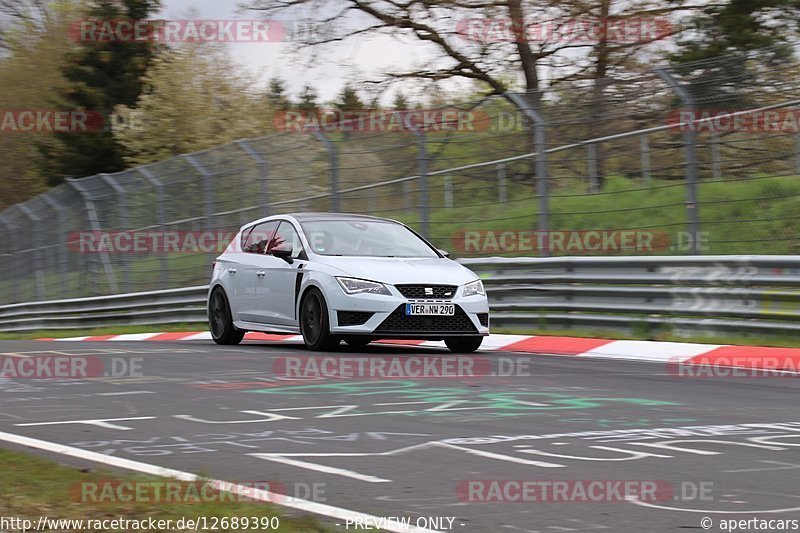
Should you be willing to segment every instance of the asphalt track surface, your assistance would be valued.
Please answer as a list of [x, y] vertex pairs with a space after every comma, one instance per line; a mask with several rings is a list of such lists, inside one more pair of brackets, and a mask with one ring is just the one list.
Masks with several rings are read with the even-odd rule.
[[[454, 518], [450, 531], [629, 532], [700, 530], [703, 517], [713, 519], [710, 531], [721, 531], [722, 520], [800, 520], [800, 421], [797, 378], [677, 377], [661, 364], [494, 352], [475, 355], [481, 362], [513, 375], [445, 378], [347, 379], [340, 376], [298, 380], [282, 375], [282, 358], [313, 356], [301, 346], [249, 341], [234, 347], [219, 347], [208, 341], [168, 342], [10, 342], [0, 342], [0, 357], [15, 358], [67, 355], [102, 359], [104, 371], [89, 379], [0, 379], [0, 431], [150, 464], [237, 482], [268, 480], [292, 495], [380, 517]], [[581, 502], [578, 486], [607, 479], [657, 483], [658, 495], [649, 501], [619, 500], [612, 494]], [[575, 481], [561, 501], [496, 502], [518, 496], [504, 480]], [[449, 357], [444, 350], [372, 345], [360, 350], [342, 349], [333, 356]], [[95, 467], [90, 461], [33, 450], [71, 465]], [[345, 530], [341, 519], [321, 517], [322, 521]], [[496, 480], [501, 484], [464, 485], [477, 480]], [[121, 377], [104, 377], [113, 364]], [[757, 523], [737, 531], [766, 530]], [[0, 441], [0, 447], [25, 448]], [[464, 486], [484, 488], [468, 493]], [[491, 492], [502, 486], [508, 493]]]

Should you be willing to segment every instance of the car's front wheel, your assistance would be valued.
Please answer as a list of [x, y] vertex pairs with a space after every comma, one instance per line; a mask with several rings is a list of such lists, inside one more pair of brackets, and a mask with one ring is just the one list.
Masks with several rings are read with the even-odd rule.
[[304, 297], [301, 304], [300, 313], [300, 327], [304, 342], [308, 349], [316, 351], [325, 351], [330, 350], [338, 346], [340, 339], [336, 336], [330, 333], [329, 320], [327, 306], [324, 298], [321, 292], [315, 288], [311, 288]]
[[448, 348], [451, 351], [455, 353], [471, 353], [477, 350], [480, 346], [483, 340], [483, 336], [475, 336], [471, 337], [454, 337], [445, 339], [445, 343]]
[[208, 317], [209, 319], [209, 326], [213, 339], [217, 344], [224, 345], [232, 345], [239, 344], [245, 335], [245, 331], [235, 327], [232, 320], [232, 315], [227, 298], [223, 289], [218, 287], [212, 291], [209, 301]]

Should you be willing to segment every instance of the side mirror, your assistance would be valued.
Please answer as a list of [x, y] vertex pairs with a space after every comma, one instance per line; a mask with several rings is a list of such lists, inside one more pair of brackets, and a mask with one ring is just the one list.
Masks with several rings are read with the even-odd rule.
[[450, 257], [450, 253], [448, 251], [440, 249], [437, 249], [438, 252], [445, 257], [448, 258]]
[[274, 256], [282, 259], [286, 261], [290, 264], [294, 263], [292, 257], [293, 251], [291, 246], [284, 246], [280, 247], [273, 248], [270, 253]]

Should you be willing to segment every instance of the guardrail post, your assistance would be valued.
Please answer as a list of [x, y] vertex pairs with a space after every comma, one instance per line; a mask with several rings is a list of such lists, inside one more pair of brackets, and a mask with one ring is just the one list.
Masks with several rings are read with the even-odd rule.
[[597, 147], [595, 143], [589, 143], [587, 146], [589, 186], [589, 193], [596, 193], [600, 191], [597, 152]]
[[268, 186], [269, 172], [268, 161], [245, 140], [237, 140], [235, 144], [255, 161], [259, 169], [259, 197], [262, 208], [262, 215], [266, 217], [270, 215], [269, 198], [269, 190]]
[[194, 155], [182, 155], [184, 160], [197, 171], [203, 179], [204, 199], [204, 217], [206, 221], [205, 230], [209, 230], [213, 228], [212, 221], [214, 217], [214, 196], [213, 179], [214, 175], [198, 162]]
[[446, 209], [452, 209], [453, 205], [453, 185], [452, 176], [448, 174], [444, 176], [444, 205]]
[[507, 171], [505, 163], [501, 163], [497, 165], [498, 200], [501, 203], [505, 203], [508, 201], [507, 190]]
[[651, 168], [650, 155], [649, 138], [647, 134], [643, 134], [639, 136], [640, 143], [641, 169], [642, 179], [646, 185], [650, 185], [651, 181]]
[[319, 130], [315, 130], [314, 135], [325, 147], [329, 154], [330, 162], [330, 192], [331, 196], [330, 209], [333, 212], [340, 212], [340, 200], [338, 190], [338, 172], [339, 168], [338, 155], [338, 151], [336, 147], [324, 133]]
[[7, 242], [7, 250], [10, 263], [2, 271], [7, 272], [6, 280], [8, 287], [9, 302], [17, 302], [21, 300], [19, 292], [19, 288], [20, 284], [15, 281], [15, 264], [18, 256], [12, 252], [12, 245], [15, 241], [16, 236], [15, 232], [15, 228], [4, 216], [0, 214], [0, 223], [7, 228], [8, 241]]
[[[109, 174], [101, 173], [98, 177], [114, 191], [117, 198], [118, 215], [117, 213], [119, 231], [129, 230], [127, 197], [125, 189]], [[120, 267], [123, 272], [123, 292], [128, 292], [130, 288], [130, 277], [129, 258], [127, 253], [119, 251], [120, 253]]]
[[[689, 234], [692, 240], [689, 252], [695, 255], [699, 253], [699, 233], [700, 225], [698, 197], [698, 166], [696, 154], [696, 133], [694, 123], [687, 125], [683, 124], [686, 159], [685, 166], [686, 194], [686, 204]], [[695, 115], [696, 105], [692, 96], [665, 68], [658, 68], [656, 73], [673, 91], [681, 101], [683, 105]]]
[[62, 298], [68, 297], [68, 288], [67, 275], [69, 268], [69, 260], [67, 255], [69, 251], [68, 235], [66, 230], [67, 226], [65, 214], [65, 208], [56, 201], [50, 197], [50, 193], [39, 195], [43, 202], [51, 209], [55, 212], [58, 235], [58, 242], [56, 246], [57, 260], [57, 271], [59, 272], [60, 284], [60, 290]]
[[[546, 122], [544, 118], [528, 101], [524, 96], [516, 93], [506, 93], [505, 96], [520, 109], [534, 125], [534, 139], [536, 150], [536, 194], [538, 201], [537, 231], [546, 234], [549, 229], [549, 182], [546, 137]], [[544, 256], [550, 255], [546, 248], [541, 251]]]
[[419, 204], [421, 223], [421, 235], [426, 238], [430, 238], [429, 225], [429, 201], [428, 178], [428, 163], [427, 144], [424, 132], [415, 127], [410, 129], [417, 138], [418, 146], [418, 155], [417, 159], [420, 188], [419, 199]]
[[33, 267], [35, 292], [37, 300], [44, 300], [46, 296], [46, 291], [44, 269], [44, 259], [41, 238], [42, 234], [41, 219], [32, 209], [23, 203], [15, 205], [31, 223], [29, 228], [32, 238], [30, 241], [33, 247]]
[[[66, 178], [65, 182], [79, 193], [83, 200], [86, 210], [86, 214], [91, 230], [99, 234], [102, 231], [94, 202], [89, 192], [81, 185], [79, 181], [73, 178]], [[99, 254], [107, 279], [110, 293], [119, 293], [118, 286], [111, 262], [107, 251], [100, 251]], [[96, 278], [92, 276], [93, 272], [90, 272], [92, 286], [96, 288]]]
[[[153, 174], [147, 167], [139, 167], [134, 169], [147, 180], [155, 190], [157, 199], [156, 204], [158, 223], [162, 234], [166, 233], [166, 217], [164, 191], [164, 184], [157, 178]], [[169, 269], [166, 249], [160, 255], [159, 259], [160, 263], [160, 272], [162, 289], [168, 288], [169, 284]]]

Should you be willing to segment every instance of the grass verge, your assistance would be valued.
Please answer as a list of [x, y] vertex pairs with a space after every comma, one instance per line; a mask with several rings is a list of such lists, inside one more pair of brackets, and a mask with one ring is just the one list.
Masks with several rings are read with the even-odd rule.
[[[61, 465], [56, 462], [25, 453], [0, 448], [0, 470], [3, 474], [3, 482], [0, 486], [0, 516], [30, 519], [35, 525], [41, 515], [51, 519], [134, 520], [172, 520], [175, 525], [180, 518], [206, 517], [209, 522], [214, 518], [220, 519], [237, 517], [244, 518], [278, 517], [280, 526], [272, 531], [291, 532], [330, 532], [314, 518], [286, 516], [271, 504], [245, 502], [213, 501], [192, 504], [190, 499], [182, 499], [191, 503], [145, 502], [128, 503], [118, 502], [83, 502], [81, 496], [81, 484], [85, 483], [122, 482], [165, 482], [164, 478], [133, 474], [123, 474], [101, 470], [89, 471]], [[243, 530], [230, 527], [215, 530], [221, 532]], [[108, 529], [107, 531], [122, 531], [123, 529]], [[178, 531], [174, 524], [170, 530]]]

